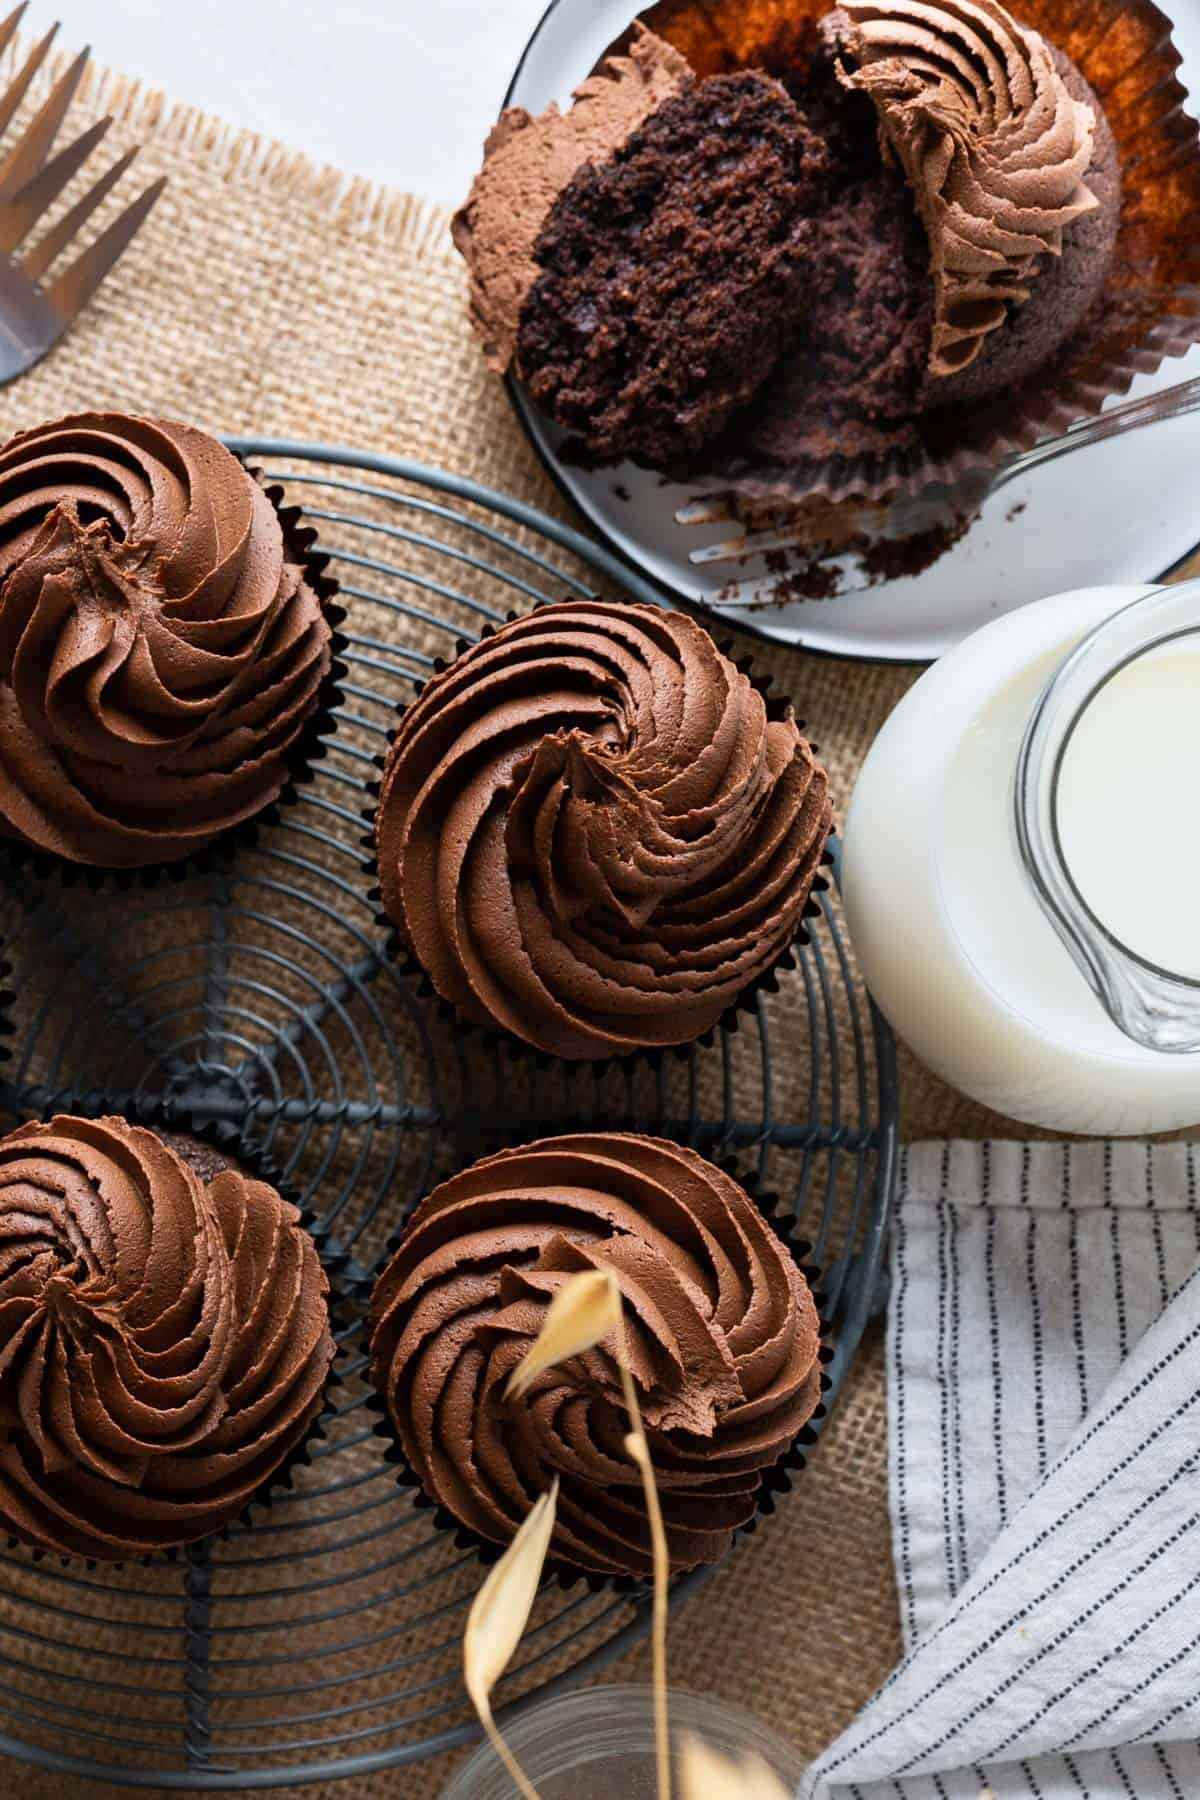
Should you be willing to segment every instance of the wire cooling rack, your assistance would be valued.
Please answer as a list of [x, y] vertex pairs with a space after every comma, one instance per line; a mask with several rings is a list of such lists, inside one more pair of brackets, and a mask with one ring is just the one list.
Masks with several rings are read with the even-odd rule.
[[[0, 1551], [0, 1751], [59, 1771], [160, 1789], [247, 1789], [365, 1774], [454, 1748], [474, 1735], [459, 1676], [459, 1638], [480, 1569], [396, 1484], [367, 1407], [361, 1292], [398, 1223], [431, 1183], [496, 1143], [600, 1124], [664, 1133], [716, 1157], [731, 1155], [792, 1206], [821, 1266], [837, 1335], [828, 1400], [835, 1399], [874, 1305], [896, 1151], [896, 1084], [892, 1038], [858, 986], [834, 893], [823, 896], [808, 948], [747, 1016], [687, 1053], [593, 1068], [515, 1054], [455, 1028], [384, 955], [363, 843], [364, 816], [396, 707], [459, 640], [540, 599], [599, 592], [655, 601], [658, 594], [590, 540], [529, 508], [455, 477], [382, 456], [279, 440], [235, 440], [232, 446], [276, 480], [318, 527], [348, 608], [343, 699], [324, 759], [254, 846], [204, 872], [119, 891], [4, 875], [4, 927], [15, 995], [0, 1090], [6, 1117], [113, 1111], [151, 1123], [224, 1122], [255, 1139], [322, 1222], [332, 1244], [339, 1374], [323, 1436], [292, 1486], [218, 1540], [139, 1566], [91, 1569]], [[583, 1585], [544, 1593], [500, 1697], [509, 1708], [595, 1672], [646, 1632], [647, 1595], [592, 1593]], [[819, 673], [803, 701], [819, 738]], [[677, 1600], [699, 1585], [693, 1576], [676, 1583]]]

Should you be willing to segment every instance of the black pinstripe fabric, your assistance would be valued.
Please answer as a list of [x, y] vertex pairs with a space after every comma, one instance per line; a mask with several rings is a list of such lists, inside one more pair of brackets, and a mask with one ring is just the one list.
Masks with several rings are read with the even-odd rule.
[[891, 1499], [901, 1613], [910, 1652], [863, 1714], [811, 1772], [805, 1794], [875, 1800], [1200, 1800], [1200, 1221], [1192, 1146], [956, 1144], [912, 1146], [901, 1162], [902, 1192], [893, 1240], [890, 1314]]

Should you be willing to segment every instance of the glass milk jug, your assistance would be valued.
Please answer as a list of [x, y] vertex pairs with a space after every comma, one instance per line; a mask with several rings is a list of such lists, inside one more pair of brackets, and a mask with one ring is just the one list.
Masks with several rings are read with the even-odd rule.
[[885, 1014], [922, 1060], [949, 1083], [1011, 1118], [1055, 1129], [1107, 1135], [1138, 1134], [1200, 1123], [1200, 581], [1169, 588], [1099, 588], [1053, 597], [999, 619], [966, 640], [925, 673], [888, 719], [863, 765], [845, 822], [843, 899], [861, 971]]

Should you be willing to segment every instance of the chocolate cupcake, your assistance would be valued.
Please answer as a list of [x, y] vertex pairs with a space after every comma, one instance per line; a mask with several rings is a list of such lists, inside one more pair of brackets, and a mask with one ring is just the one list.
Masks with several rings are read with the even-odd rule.
[[29, 1123], [0, 1140], [0, 1528], [36, 1549], [96, 1560], [137, 1558], [206, 1537], [230, 1522], [277, 1476], [300, 1447], [319, 1411], [333, 1353], [324, 1274], [295, 1208], [212, 1146], [192, 1138], [160, 1135], [117, 1118], [90, 1120], [60, 1116], [45, 1124]]
[[375, 839], [383, 907], [404, 946], [442, 997], [464, 1017], [564, 1058], [599, 1058], [695, 1040], [781, 959], [799, 933], [832, 821], [827, 779], [787, 705], [771, 705], [689, 616], [640, 605], [575, 600], [539, 608], [474, 644], [429, 683], [404, 716], [387, 756], [376, 816]]
[[[671, 88], [639, 115], [617, 107], [619, 74], [588, 89], [593, 112], [607, 96], [612, 126], [597, 154], [549, 194], [545, 160], [551, 132], [526, 117], [521, 144], [544, 180], [521, 189], [526, 212], [541, 211], [530, 255], [510, 276], [502, 341], [533, 398], [579, 438], [578, 451], [594, 462], [630, 457], [650, 467], [685, 472], [705, 450], [718, 468], [756, 450], [796, 457], [894, 449], [924, 410], [992, 393], [1034, 373], [1081, 324], [1099, 296], [1111, 260], [1120, 202], [1116, 146], [1097, 99], [1070, 60], [989, 0], [969, 9], [907, 0], [849, 0], [810, 33], [777, 41], [767, 54], [788, 85], [753, 70], [697, 78], [673, 48], [637, 26], [632, 46], [637, 65], [671, 71]], [[459, 244], [469, 256], [496, 249], [486, 203], [493, 186], [483, 178], [462, 216], [479, 218]]]
[[[658, 0], [634, 27], [626, 56], [588, 84], [593, 115], [629, 60], [660, 71], [664, 87], [631, 115], [608, 103], [611, 129], [572, 166], [548, 162], [544, 121], [521, 116], [522, 167], [542, 172], [511, 196], [529, 252], [507, 270], [505, 365], [571, 435], [563, 455], [598, 463], [624, 456], [680, 478], [718, 477], [741, 501], [821, 502], [830, 542], [847, 535], [829, 508], [870, 505], [967, 479], [1123, 391], [1132, 376], [1200, 338], [1200, 255], [1191, 226], [1200, 205], [1200, 151], [1195, 124], [1181, 113], [1168, 23], [1149, 0], [1025, 0], [1015, 16], [995, 0], [850, 0], [834, 11], [822, 0]], [[773, 144], [771, 256], [758, 258], [763, 294], [754, 312], [756, 344], [739, 391], [721, 367], [746, 272], [736, 266], [739, 191], [763, 201], [749, 171]], [[457, 238], [474, 271], [492, 230], [486, 157]], [[765, 83], [774, 93], [756, 128], [733, 101], [738, 83]], [[698, 119], [709, 121], [700, 157], [690, 134]]]
[[264, 812], [305, 765], [332, 664], [332, 630], [324, 601], [332, 590], [307, 557], [308, 546], [260, 483], [218, 441], [187, 425], [114, 414], [71, 417], [19, 435], [0, 450], [0, 836], [66, 864], [97, 870], [129, 870], [186, 859]]
[[613, 1345], [606, 1343], [543, 1374], [519, 1401], [505, 1398], [508, 1377], [539, 1332], [548, 1305], [568, 1275], [590, 1269], [612, 1270], [624, 1297], [627, 1342], [661, 1501], [672, 1567], [676, 1572], [718, 1559], [758, 1512], [766, 1471], [784, 1460], [820, 1403], [820, 1322], [811, 1291], [793, 1256], [737, 1182], [689, 1149], [641, 1135], [597, 1134], [553, 1138], [491, 1156], [444, 1183], [421, 1203], [375, 1288], [371, 1309], [372, 1370], [411, 1474], [425, 1494], [475, 1539], [504, 1546], [556, 1475], [562, 1483], [551, 1555], [571, 1569], [611, 1576], [646, 1576], [653, 1566], [639, 1473], [623, 1449], [628, 1426]]

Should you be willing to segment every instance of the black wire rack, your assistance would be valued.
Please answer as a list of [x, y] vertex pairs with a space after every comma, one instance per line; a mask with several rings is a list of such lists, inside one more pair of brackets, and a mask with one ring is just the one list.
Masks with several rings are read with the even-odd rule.
[[[62, 1772], [161, 1789], [247, 1789], [365, 1774], [457, 1747], [475, 1735], [458, 1668], [461, 1630], [481, 1569], [396, 1483], [367, 1405], [361, 1295], [399, 1221], [433, 1182], [494, 1144], [598, 1124], [659, 1132], [740, 1164], [791, 1204], [822, 1268], [836, 1337], [827, 1401], [834, 1402], [875, 1304], [896, 1151], [896, 1078], [892, 1037], [859, 988], [834, 891], [823, 896], [808, 948], [751, 1011], [687, 1053], [599, 1066], [562, 1064], [461, 1032], [387, 958], [371, 895], [362, 821], [396, 707], [460, 638], [542, 599], [597, 592], [660, 596], [597, 544], [532, 509], [459, 478], [386, 457], [284, 440], [230, 440], [317, 524], [347, 605], [347, 670], [335, 733], [312, 778], [251, 846], [204, 872], [121, 889], [4, 876], [4, 930], [14, 996], [0, 1095], [6, 1118], [114, 1111], [149, 1123], [225, 1122], [256, 1141], [319, 1219], [332, 1245], [339, 1375], [320, 1440], [292, 1485], [219, 1538], [178, 1556], [112, 1570], [0, 1552], [0, 1752]], [[500, 1696], [509, 1710], [594, 1673], [645, 1634], [648, 1596], [579, 1586], [545, 1592]], [[819, 737], [820, 692], [804, 696]], [[699, 1575], [676, 1583], [677, 1601], [699, 1584]]]

